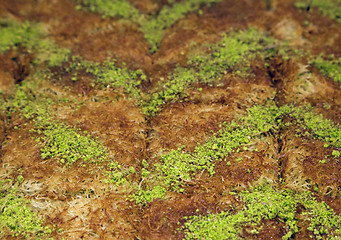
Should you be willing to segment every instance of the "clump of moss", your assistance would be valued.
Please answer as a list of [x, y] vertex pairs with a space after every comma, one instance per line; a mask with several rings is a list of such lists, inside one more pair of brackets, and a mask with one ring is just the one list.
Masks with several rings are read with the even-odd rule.
[[146, 76], [141, 69], [135, 70], [131, 70], [124, 66], [123, 67], [119, 67], [114, 59], [108, 59], [102, 64], [94, 62], [84, 60], [79, 57], [73, 57], [70, 65], [64, 67], [64, 72], [75, 72], [74, 77], [74, 81], [78, 80], [77, 79], [77, 71], [85, 70], [85, 72], [90, 74], [95, 77], [94, 82], [99, 84], [103, 86], [110, 86], [116, 88], [121, 88], [132, 98], [140, 100], [141, 98], [141, 92], [139, 88], [141, 82], [145, 80]]
[[341, 147], [341, 130], [340, 125], [334, 123], [330, 120], [325, 118], [321, 115], [316, 114], [311, 110], [313, 110], [311, 106], [304, 107], [296, 107], [292, 113], [292, 116], [300, 122], [303, 130], [308, 129], [313, 133], [313, 137], [315, 137], [327, 143], [327, 146], [331, 145], [337, 147]]
[[34, 62], [37, 64], [44, 62], [47, 62], [50, 67], [59, 65], [63, 62], [68, 58], [70, 54], [70, 50], [63, 48], [59, 47], [54, 43], [51, 40], [47, 39], [46, 34], [40, 24], [35, 24], [30, 22], [20, 23], [13, 20], [7, 19], [0, 19], [0, 52], [5, 52], [12, 48], [16, 48], [22, 46], [26, 48], [30, 51], [34, 53], [36, 58]]
[[331, 18], [339, 22], [341, 22], [341, 1], [339, 0], [313, 0], [307, 1], [309, 0], [306, 0], [302, 1], [296, 1], [294, 6], [300, 9], [310, 9], [310, 7], [316, 7], [322, 14]]
[[151, 189], [147, 189], [139, 188], [138, 189], [134, 194], [130, 196], [132, 200], [136, 202], [136, 204], [146, 205], [147, 204], [150, 202], [151, 202], [156, 199], [163, 199], [167, 191], [163, 186], [157, 185]]
[[[153, 191], [152, 185], [158, 185], [168, 190], [183, 192], [186, 182], [192, 182], [196, 174], [201, 171], [207, 171], [210, 175], [214, 175], [214, 168], [215, 162], [223, 159], [233, 151], [248, 150], [253, 150], [253, 140], [261, 138], [268, 133], [275, 135], [282, 129], [290, 126], [293, 122], [297, 123], [298, 131], [311, 131], [311, 136], [326, 142], [328, 146], [341, 147], [341, 129], [329, 120], [324, 118], [320, 115], [313, 113], [312, 108], [308, 106], [305, 107], [286, 105], [279, 107], [273, 104], [269, 104], [265, 106], [256, 105], [248, 109], [246, 116], [221, 125], [220, 131], [218, 131], [204, 143], [197, 145], [193, 152], [187, 152], [183, 150], [183, 147], [164, 153], [160, 155], [160, 162], [151, 166], [145, 163], [141, 173], [148, 190], [139, 190], [149, 192]], [[289, 118], [291, 121], [284, 121], [284, 118]], [[334, 155], [338, 157], [338, 153], [334, 151]], [[139, 201], [140, 202], [143, 194], [140, 194]]]
[[104, 146], [94, 139], [92, 139], [90, 135], [70, 127], [65, 124], [52, 121], [49, 118], [36, 120], [35, 128], [37, 129], [33, 131], [43, 135], [36, 140], [41, 142], [41, 156], [43, 159], [50, 158], [55, 158], [59, 159], [62, 164], [71, 165], [79, 160], [83, 160], [84, 162], [95, 163], [102, 162], [108, 159], [108, 154]]
[[128, 177], [136, 172], [135, 168], [131, 166], [129, 167], [123, 165], [113, 161], [109, 163], [109, 171], [106, 171], [107, 178], [104, 182], [116, 185], [117, 186], [119, 186], [127, 182], [127, 179]]
[[45, 234], [51, 233], [51, 228], [43, 226], [44, 220], [39, 216], [29, 206], [30, 202], [20, 195], [17, 189], [13, 186], [7, 187], [6, 181], [0, 181], [0, 207], [0, 237], [4, 237], [6, 234], [10, 233], [14, 237], [19, 237], [30, 238], [37, 237], [41, 236]]
[[17, 86], [15, 93], [10, 97], [6, 99], [4, 106], [7, 111], [7, 115], [10, 116], [14, 113], [21, 113], [21, 116], [27, 119], [31, 120], [40, 115], [47, 116], [48, 112], [49, 105], [53, 103], [53, 101], [37, 91], [38, 85], [34, 82], [30, 81], [25, 83], [21, 86]]
[[144, 36], [150, 47], [150, 51], [153, 53], [157, 51], [167, 28], [171, 26], [177, 21], [182, 18], [184, 18], [187, 13], [198, 11], [202, 3], [203, 4], [211, 4], [222, 0], [186, 0], [179, 2], [169, 1], [173, 5], [167, 5], [161, 9], [161, 11], [156, 15], [143, 15], [133, 6], [125, 0], [112, 1], [108, 0], [81, 0], [79, 5], [77, 5], [77, 9], [89, 10], [92, 12], [98, 12], [104, 17], [119, 17], [128, 19], [140, 25], [139, 29], [143, 32]]
[[[274, 105], [260, 106], [256, 105], [248, 110], [247, 116], [221, 125], [221, 129], [217, 132], [203, 144], [197, 146], [192, 153], [183, 151], [183, 148], [179, 148], [160, 155], [160, 162], [151, 166], [145, 165], [142, 171], [143, 178], [149, 187], [156, 184], [168, 190], [180, 192], [184, 192], [184, 184], [193, 180], [197, 172], [206, 171], [213, 176], [214, 172], [214, 166], [215, 162], [223, 159], [232, 152], [242, 147], [246, 150], [251, 147], [253, 139], [258, 138], [263, 134], [270, 131], [276, 131], [281, 125], [281, 118], [291, 110], [290, 107], [286, 106], [279, 108]], [[149, 191], [154, 191], [151, 187]], [[141, 203], [141, 196], [139, 200]]]
[[[186, 14], [190, 12], [194, 12], [199, 10], [201, 4], [209, 5], [223, 0], [184, 0], [186, 1], [176, 2], [171, 5], [167, 5], [163, 7], [157, 16], [142, 16], [140, 23], [141, 25], [140, 29], [144, 34], [144, 36], [148, 43], [150, 47], [150, 51], [153, 53], [157, 51], [160, 43], [164, 35], [167, 28], [171, 26], [177, 21], [185, 17]], [[173, 0], [169, 2], [174, 2]]]
[[315, 65], [322, 73], [337, 82], [341, 82], [341, 57], [338, 59], [332, 55], [325, 59], [324, 60], [323, 56], [320, 56], [314, 60], [311, 61], [311, 63]]
[[161, 81], [156, 91], [150, 95], [143, 107], [143, 112], [148, 115], [153, 115], [160, 111], [160, 106], [165, 103], [180, 100], [184, 95], [184, 90], [192, 84], [199, 83], [211, 84], [220, 80], [225, 73], [232, 72], [241, 75], [249, 73], [251, 60], [257, 56], [261, 58], [265, 57], [267, 51], [272, 52], [272, 49], [266, 47], [274, 44], [275, 40], [252, 28], [245, 31], [232, 32], [228, 34], [223, 34], [222, 38], [219, 42], [208, 46], [209, 51], [202, 53], [190, 55], [185, 68], [181, 67], [176, 68], [174, 72], [169, 75], [165, 82]]
[[76, 9], [81, 10], [88, 10], [92, 12], [97, 12], [101, 14], [104, 18], [107, 17], [119, 17], [129, 19], [137, 20], [140, 14], [138, 10], [128, 2], [125, 0], [118, 0], [114, 1], [108, 0], [81, 0], [79, 4], [76, 7]]
[[[186, 239], [241, 239], [242, 229], [247, 228], [251, 233], [256, 234], [262, 229], [262, 224], [261, 220], [274, 219], [285, 223], [286, 232], [282, 239], [289, 239], [293, 234], [298, 232], [298, 220], [297, 215], [299, 215], [306, 221], [312, 222], [307, 230], [311, 231], [317, 239], [335, 239], [341, 234], [341, 217], [337, 215], [324, 203], [319, 202], [312, 196], [310, 192], [298, 193], [287, 189], [281, 190], [276, 190], [272, 188], [270, 184], [265, 184], [256, 186], [247, 191], [241, 192], [238, 196], [244, 203], [243, 207], [240, 211], [232, 213], [226, 212], [222, 212], [218, 214], [209, 214], [206, 216], [193, 216], [189, 217], [184, 225], [184, 229], [186, 234]], [[305, 210], [301, 213], [297, 213], [297, 205], [302, 204]]]
[[54, 100], [36, 91], [36, 87], [35, 83], [29, 82], [20, 86], [18, 86], [17, 90], [12, 99], [8, 99], [6, 105], [10, 114], [17, 112], [21, 113], [25, 118], [35, 122], [34, 127], [31, 131], [41, 135], [36, 139], [41, 145], [41, 155], [43, 159], [50, 158], [54, 158], [59, 159], [62, 164], [70, 165], [81, 159], [85, 162], [100, 162], [108, 159], [108, 154], [106, 148], [96, 140], [92, 139], [90, 135], [77, 129], [71, 127], [54, 119], [54, 115], [52, 109], [53, 104], [55, 104]]

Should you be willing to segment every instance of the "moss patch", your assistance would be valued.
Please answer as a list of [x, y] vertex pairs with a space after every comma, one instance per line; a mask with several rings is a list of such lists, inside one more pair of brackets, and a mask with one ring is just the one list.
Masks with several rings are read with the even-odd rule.
[[316, 59], [311, 61], [310, 63], [314, 64], [322, 73], [337, 82], [341, 82], [341, 57], [338, 59], [332, 55], [327, 58], [327, 59], [322, 56], [317, 57]]
[[125, 0], [114, 1], [106, 0], [82, 0], [78, 6], [77, 4], [77, 9], [89, 10], [93, 12], [98, 12], [104, 17], [119, 17], [128, 19], [140, 25], [139, 29], [143, 32], [144, 36], [150, 47], [150, 51], [153, 53], [157, 51], [167, 28], [171, 26], [180, 19], [184, 18], [187, 13], [198, 11], [202, 3], [208, 5], [222, 0], [186, 0], [179, 2], [169, 1], [173, 5], [167, 5], [161, 9], [161, 11], [156, 15], [143, 15], [133, 6]]
[[38, 120], [35, 125], [36, 129], [33, 131], [43, 135], [37, 139], [41, 144], [41, 156], [43, 159], [50, 158], [55, 158], [59, 159], [62, 164], [71, 165], [76, 162], [80, 160], [91, 163], [98, 163], [108, 159], [108, 154], [106, 148], [101, 144], [94, 139], [91, 138], [90, 135], [70, 127], [65, 124], [56, 122], [49, 119]]
[[331, 18], [339, 22], [340, 24], [341, 20], [341, 1], [339, 0], [313, 0], [309, 1], [305, 0], [306, 1], [297, 1], [295, 2], [295, 6], [300, 9], [310, 9], [310, 7], [316, 7], [322, 14]]
[[13, 186], [7, 187], [6, 181], [0, 181], [1, 184], [0, 189], [0, 207], [1, 205], [0, 214], [0, 237], [4, 237], [6, 233], [10, 233], [14, 237], [22, 236], [22, 237], [31, 239], [52, 232], [49, 228], [43, 226], [43, 219], [34, 212], [29, 206], [30, 202], [20, 195], [17, 189]]
[[34, 121], [34, 127], [31, 131], [39, 134], [41, 136], [36, 139], [41, 145], [41, 156], [43, 159], [50, 158], [57, 158], [63, 164], [70, 165], [81, 159], [86, 162], [100, 162], [108, 159], [108, 154], [105, 147], [94, 139], [91, 138], [89, 134], [82, 132], [56, 120], [55, 121], [52, 106], [59, 100], [53, 100], [49, 97], [43, 94], [38, 93], [36, 84], [30, 84], [19, 86], [13, 98], [9, 100], [5, 103], [8, 110], [8, 115], [19, 112], [27, 119]]
[[[211, 175], [215, 174], [214, 169], [215, 162], [223, 159], [231, 153], [235, 151], [246, 150], [257, 151], [253, 145], [253, 140], [261, 138], [263, 134], [270, 133], [276, 135], [280, 129], [289, 127], [293, 122], [298, 123], [297, 134], [303, 134], [312, 138], [316, 138], [326, 142], [326, 147], [330, 146], [341, 147], [341, 130], [339, 126], [317, 114], [313, 113], [311, 106], [301, 107], [295, 107], [291, 105], [286, 105], [278, 107], [273, 104], [266, 105], [268, 106], [257, 105], [247, 110], [247, 115], [231, 122], [222, 124], [221, 129], [204, 143], [196, 147], [193, 152], [187, 152], [180, 148], [168, 152], [160, 155], [160, 162], [149, 167], [145, 159], [141, 173], [143, 180], [149, 187], [142, 193], [138, 195], [138, 203], [142, 202], [141, 197], [152, 195], [153, 190], [152, 186], [160, 185], [166, 189], [183, 193], [186, 182], [191, 182], [196, 174], [201, 171], [206, 171]], [[292, 118], [289, 122], [283, 122], [286, 117]], [[333, 155], [339, 155], [335, 151]], [[158, 195], [162, 198], [165, 195]], [[155, 198], [147, 198], [152, 200]], [[144, 202], [148, 202], [146, 198]]]
[[169, 75], [166, 81], [160, 81], [157, 91], [151, 94], [143, 107], [143, 112], [148, 115], [153, 115], [160, 111], [160, 106], [165, 103], [176, 101], [185, 97], [184, 90], [192, 84], [199, 83], [212, 84], [220, 80], [224, 74], [233, 72], [238, 75], [243, 75], [244, 77], [250, 73], [250, 65], [252, 60], [257, 56], [261, 58], [265, 58], [266, 54], [271, 54], [274, 50], [266, 47], [273, 45], [275, 40], [254, 29], [250, 29], [245, 31], [232, 32], [228, 34], [223, 34], [221, 40], [217, 43], [206, 46], [206, 52], [189, 55], [186, 67], [177, 67], [174, 72]]
[[51, 67], [59, 65], [63, 62], [68, 59], [71, 51], [67, 49], [58, 46], [46, 37], [46, 34], [43, 30], [42, 25], [28, 22], [22, 23], [17, 22], [13, 20], [5, 19], [0, 19], [0, 52], [2, 53], [12, 48], [17, 48], [21, 46], [26, 48], [31, 52], [35, 53], [35, 58], [34, 63], [39, 64], [45, 62]]
[[108, 86], [116, 88], [120, 88], [131, 97], [140, 100], [141, 98], [141, 91], [139, 87], [142, 81], [146, 80], [146, 76], [141, 69], [135, 70], [129, 70], [126, 66], [119, 67], [114, 59], [109, 59], [102, 64], [94, 62], [84, 60], [80, 57], [76, 57], [74, 56], [71, 63], [63, 68], [63, 71], [67, 73], [73, 73], [72, 81], [77, 81], [77, 73], [83, 70], [87, 73], [93, 75], [95, 78], [93, 84], [99, 84], [106, 87]]
[[[324, 202], [319, 202], [308, 192], [298, 193], [287, 189], [279, 190], [274, 190], [269, 183], [253, 187], [250, 190], [239, 193], [238, 196], [245, 204], [241, 210], [234, 213], [224, 212], [217, 214], [209, 214], [206, 216], [190, 216], [184, 226], [186, 234], [186, 239], [241, 239], [242, 229], [247, 228], [251, 233], [256, 234], [262, 229], [262, 220], [271, 219], [275, 219], [284, 223], [286, 227], [286, 232], [281, 239], [289, 239], [294, 233], [298, 232], [298, 213], [304, 221], [309, 221], [310, 225], [308, 229], [317, 239], [335, 239], [341, 235], [341, 217], [335, 214], [333, 210], [328, 207]], [[304, 205], [304, 211], [301, 213], [296, 212], [298, 204]]]

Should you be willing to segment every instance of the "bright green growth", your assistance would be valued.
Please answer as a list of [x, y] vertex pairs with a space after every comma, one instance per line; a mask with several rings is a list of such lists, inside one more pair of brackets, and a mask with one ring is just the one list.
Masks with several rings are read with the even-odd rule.
[[107, 177], [109, 177], [104, 181], [107, 183], [115, 184], [117, 186], [121, 185], [127, 182], [127, 177], [130, 175], [135, 173], [136, 171], [134, 167], [127, 167], [123, 166], [117, 162], [112, 162], [109, 164], [109, 168], [110, 170], [106, 172]]
[[[86, 10], [88, 9], [92, 12], [99, 12], [104, 17], [119, 17], [128, 19], [140, 25], [140, 29], [143, 33], [150, 47], [150, 51], [153, 53], [157, 51], [167, 28], [171, 26], [177, 21], [182, 18], [184, 18], [187, 13], [198, 11], [202, 3], [208, 5], [223, 0], [185, 0], [180, 2], [176, 2], [171, 5], [165, 5], [157, 15], [143, 15], [133, 6], [125, 0], [117, 0], [113, 1], [109, 0], [80, 0], [81, 4], [77, 5], [77, 9], [82, 9]], [[168, 2], [174, 2], [173, 0]]]
[[167, 102], [172, 102], [184, 97], [184, 90], [194, 83], [203, 83], [210, 84], [219, 81], [226, 72], [233, 72], [240, 75], [247, 74], [250, 70], [250, 63], [256, 56], [264, 58], [266, 53], [273, 51], [270, 49], [266, 49], [266, 47], [274, 44], [275, 40], [252, 28], [250, 30], [244, 31], [233, 32], [227, 35], [223, 34], [222, 39], [217, 43], [209, 46], [209, 51], [207, 52], [189, 55], [186, 68], [177, 67], [174, 72], [170, 74], [166, 82], [161, 81], [156, 92], [152, 93], [143, 108], [143, 112], [149, 115], [153, 115], [160, 111], [161, 105]]
[[[235, 150], [239, 151], [242, 146], [243, 150], [253, 149], [253, 140], [258, 139], [270, 131], [275, 135], [279, 129], [291, 126], [290, 122], [283, 123], [283, 117], [289, 117], [299, 124], [298, 130], [304, 132], [308, 129], [312, 132], [312, 136], [326, 142], [336, 147], [341, 147], [341, 130], [339, 126], [317, 114], [313, 113], [311, 107], [295, 107], [291, 105], [286, 105], [279, 107], [271, 104], [265, 106], [257, 105], [247, 110], [247, 116], [242, 117], [227, 124], [225, 123], [221, 125], [221, 129], [203, 144], [197, 146], [192, 153], [187, 152], [180, 148], [171, 151], [160, 156], [160, 163], [150, 166], [144, 166], [142, 176], [148, 186], [159, 185], [164, 187], [165, 189], [180, 192], [184, 191], [183, 186], [186, 182], [190, 182], [201, 171], [206, 171], [213, 176], [214, 172], [214, 166], [215, 162], [223, 159]], [[338, 157], [338, 151], [334, 150], [333, 156]]]
[[32, 131], [42, 135], [36, 140], [41, 142], [41, 156], [43, 159], [56, 157], [62, 164], [70, 165], [79, 160], [83, 160], [85, 162], [95, 162], [102, 161], [108, 158], [108, 154], [106, 148], [97, 141], [91, 138], [90, 135], [68, 126], [53, 119], [53, 116], [51, 108], [54, 102], [47, 96], [45, 96], [36, 91], [36, 83], [28, 82], [28, 84], [18, 87], [13, 99], [9, 99], [6, 105], [9, 109], [9, 114], [15, 112], [19, 112], [26, 118], [36, 122]]
[[36, 122], [35, 127], [37, 128], [36, 132], [43, 135], [43, 136], [37, 139], [42, 143], [41, 154], [42, 159], [50, 158], [55, 158], [59, 159], [62, 164], [71, 165], [77, 161], [82, 160], [85, 162], [95, 163], [105, 161], [108, 157], [106, 148], [97, 141], [91, 138], [89, 134], [85, 135], [85, 133], [70, 127], [62, 123], [58, 123], [47, 118], [48, 119], [40, 119]]
[[305, 221], [310, 221], [310, 224], [308, 228], [316, 238], [317, 239], [338, 239], [338, 237], [341, 237], [341, 218], [339, 215], [335, 215], [334, 211], [324, 202], [317, 202], [316, 199], [307, 193], [307, 197], [302, 193], [301, 201], [307, 210], [301, 214], [305, 217]]
[[295, 7], [296, 7], [300, 9], [307, 9], [310, 7], [315, 7], [324, 15], [336, 20], [336, 21], [341, 22], [341, 1], [339, 0], [305, 0], [303, 1], [299, 1], [295, 2]]
[[325, 118], [321, 115], [316, 114], [312, 111], [312, 107], [309, 106], [305, 107], [298, 107], [293, 111], [292, 116], [300, 121], [303, 126], [311, 130], [315, 137], [333, 146], [337, 147], [341, 147], [341, 127], [330, 120]]
[[187, 239], [241, 239], [241, 232], [244, 227], [251, 228], [251, 232], [256, 234], [262, 229], [261, 220], [271, 219], [275, 219], [282, 222], [286, 225], [287, 232], [281, 239], [289, 239], [294, 233], [298, 232], [298, 221], [296, 209], [297, 204], [302, 203], [306, 210], [300, 214], [304, 219], [311, 222], [309, 229], [318, 239], [322, 239], [321, 236], [326, 237], [323, 239], [333, 239], [340, 234], [340, 223], [341, 218], [337, 215], [324, 203], [317, 202], [308, 192], [302, 194], [288, 190], [275, 190], [268, 184], [262, 184], [264, 185], [252, 187], [249, 191], [241, 192], [238, 197], [245, 203], [243, 209], [234, 214], [224, 212], [217, 214], [210, 214], [206, 216], [190, 216], [184, 226]]
[[335, 59], [333, 55], [332, 55], [327, 58], [330, 58], [326, 60], [322, 57], [324, 56], [320, 56], [316, 59], [310, 62], [312, 63], [325, 75], [331, 78], [335, 81], [337, 82], [341, 82], [341, 56], [339, 59]]
[[190, 55], [189, 58], [188, 63], [193, 69], [197, 79], [204, 83], [210, 83], [214, 79], [218, 79], [228, 70], [232, 70], [241, 72], [245, 72], [249, 71], [250, 61], [257, 56], [261, 57], [265, 56], [266, 48], [274, 44], [276, 40], [253, 28], [248, 29], [248, 30], [233, 32], [229, 34], [223, 34], [221, 40], [216, 44], [211, 45], [209, 54], [205, 53]]
[[201, 4], [205, 4], [209, 5], [223, 0], [183, 0], [185, 1], [177, 2], [170, 6], [168, 5], [162, 8], [162, 9], [157, 16], [152, 16], [150, 17], [146, 16], [142, 16], [140, 20], [141, 30], [144, 34], [144, 36], [148, 43], [150, 47], [150, 51], [153, 53], [157, 51], [160, 43], [164, 35], [167, 28], [171, 26], [177, 21], [185, 17], [186, 14], [190, 12], [194, 12], [199, 10]]
[[6, 233], [10, 233], [14, 237], [22, 236], [22, 237], [31, 239], [42, 235], [52, 231], [47, 227], [42, 226], [44, 220], [35, 213], [29, 206], [30, 202], [20, 195], [17, 190], [13, 186], [6, 189], [4, 186], [4, 181], [0, 181], [0, 208], [0, 237], [4, 237]]
[[159, 185], [158, 185], [153, 188], [154, 189], [149, 189], [145, 190], [141, 188], [139, 188], [137, 192], [129, 197], [133, 200], [138, 204], [146, 205], [148, 203], [158, 198], [163, 199], [166, 193], [167, 192], [165, 188]]
[[0, 52], [5, 52], [13, 47], [15, 47], [21, 44], [26, 45], [30, 45], [27, 47], [33, 47], [31, 42], [35, 42], [41, 37], [41, 29], [36, 25], [32, 25], [28, 22], [21, 24], [13, 20], [5, 19], [1, 19], [0, 24], [1, 28], [0, 29]]
[[290, 108], [286, 106], [278, 109], [275, 105], [270, 105], [268, 106], [255, 106], [249, 109], [247, 116], [235, 121], [222, 125], [220, 130], [213, 135], [208, 141], [203, 144], [196, 147], [193, 153], [189, 153], [183, 152], [181, 148], [171, 151], [167, 154], [161, 156], [161, 163], [156, 165], [156, 171], [160, 173], [162, 181], [167, 187], [177, 191], [182, 191], [180, 187], [183, 183], [192, 179], [194, 174], [199, 171], [206, 170], [212, 175], [214, 174], [214, 161], [221, 160], [234, 150], [247, 145], [251, 145], [253, 139], [258, 138], [263, 134], [271, 130], [277, 130], [278, 125], [282, 122], [278, 119], [289, 112]]
[[39, 24], [29, 23], [31, 22], [20, 23], [13, 20], [5, 19], [0, 19], [0, 52], [5, 52], [12, 48], [15, 48], [19, 46], [24, 46], [30, 51], [34, 52], [36, 57], [35, 62], [37, 64], [47, 61], [50, 67], [54, 66], [59, 65], [63, 62], [68, 58], [70, 54], [70, 50], [64, 48], [60, 48], [50, 40], [46, 38], [46, 34], [43, 30], [42, 26]]
[[337, 150], [333, 150], [332, 155], [336, 158], [341, 156], [341, 152]]
[[83, 9], [84, 10], [88, 10], [92, 12], [97, 12], [101, 14], [104, 18], [107, 17], [118, 17], [130, 19], [137, 21], [139, 17], [140, 14], [138, 10], [128, 2], [125, 0], [79, 0], [80, 4], [76, 6], [76, 9], [79, 10]]
[[10, 98], [8, 98], [4, 104], [4, 108], [7, 109], [7, 114], [9, 115], [20, 112], [22, 116], [28, 119], [33, 119], [40, 115], [47, 115], [48, 109], [50, 104], [53, 103], [51, 99], [49, 99], [45, 96], [37, 91], [38, 86], [37, 86], [36, 82], [25, 82], [22, 86], [18, 86], [14, 95]]
[[102, 64], [94, 62], [86, 61], [78, 57], [74, 57], [72, 63], [67, 67], [65, 69], [66, 72], [85, 70], [88, 73], [92, 74], [95, 78], [95, 82], [105, 86], [109, 86], [117, 88], [121, 88], [133, 98], [138, 99], [141, 97], [141, 92], [139, 88], [141, 81], [145, 80], [146, 76], [141, 69], [135, 70], [130, 70], [126, 67], [118, 67], [115, 60], [109, 59]]
[[274, 105], [266, 106], [255, 106], [249, 109], [247, 116], [231, 122], [231, 123], [222, 125], [220, 130], [216, 133], [202, 145], [198, 145], [192, 153], [186, 152], [181, 148], [169, 152], [161, 155], [160, 162], [151, 167], [152, 169], [147, 170], [148, 166], [145, 166], [142, 175], [150, 187], [156, 183], [168, 190], [183, 192], [183, 187], [184, 183], [192, 181], [196, 174], [201, 171], [206, 171], [213, 176], [214, 172], [214, 163], [225, 158], [228, 154], [241, 147], [251, 146], [253, 139], [261, 137], [262, 134], [271, 130], [276, 131], [281, 123], [281, 119], [283, 115], [288, 114], [292, 109], [288, 106], [279, 108]]

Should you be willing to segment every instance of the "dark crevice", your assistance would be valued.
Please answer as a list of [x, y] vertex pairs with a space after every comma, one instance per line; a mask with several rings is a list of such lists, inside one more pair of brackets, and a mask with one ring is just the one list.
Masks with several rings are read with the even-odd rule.
[[15, 81], [15, 84], [21, 84], [30, 73], [30, 65], [32, 61], [33, 58], [31, 54], [21, 54], [21, 55], [14, 57], [11, 60], [16, 64], [16, 68], [13, 71], [13, 77]]
[[[291, 81], [289, 80], [293, 77], [289, 74], [295, 70], [290, 60], [286, 61], [281, 56], [277, 56], [268, 60], [269, 65], [267, 68], [270, 79], [271, 85], [276, 90], [276, 94], [274, 100], [276, 106], [280, 107], [287, 104], [287, 90], [286, 90], [289, 86]], [[272, 134], [276, 142], [277, 147], [278, 165], [278, 171], [277, 175], [279, 182], [285, 181], [286, 169], [288, 162], [288, 153], [285, 152], [285, 135], [287, 128], [282, 123], [291, 121], [285, 116], [281, 116], [282, 124], [277, 132]]]

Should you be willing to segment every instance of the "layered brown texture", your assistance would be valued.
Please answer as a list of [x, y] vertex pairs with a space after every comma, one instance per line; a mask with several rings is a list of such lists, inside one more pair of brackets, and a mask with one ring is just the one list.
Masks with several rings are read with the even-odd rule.
[[[217, 213], [223, 210], [232, 212], [242, 206], [228, 191], [244, 189], [264, 177], [277, 182], [281, 177], [287, 187], [296, 190], [318, 186], [316, 197], [330, 205], [336, 213], [341, 214], [340, 185], [340, 157], [334, 161], [318, 162], [333, 151], [323, 147], [324, 142], [296, 136], [295, 124], [283, 129], [280, 137], [269, 134], [256, 143], [257, 152], [245, 151], [235, 152], [216, 164], [215, 175], [210, 176], [205, 172], [199, 173], [193, 181], [186, 182], [183, 193], [168, 192], [164, 200], [157, 199], [146, 206], [137, 205], [128, 199], [129, 192], [124, 192], [124, 186], [115, 191], [110, 184], [103, 183], [102, 167], [96, 166], [80, 167], [76, 164], [67, 168], [54, 159], [41, 159], [39, 144], [33, 139], [38, 135], [29, 131], [33, 124], [14, 113], [10, 122], [4, 115], [0, 119], [0, 177], [14, 179], [20, 174], [25, 178], [22, 189], [34, 207], [46, 220], [46, 225], [55, 225], [51, 236], [58, 239], [181, 239], [185, 236], [179, 229], [185, 221], [183, 217], [198, 214]], [[158, 155], [162, 149], [175, 149], [183, 145], [187, 151], [192, 151], [198, 143], [203, 143], [219, 129], [219, 124], [242, 116], [247, 108], [257, 104], [265, 104], [270, 98], [279, 106], [290, 103], [301, 104], [310, 104], [325, 117], [341, 124], [341, 85], [322, 75], [317, 69], [307, 66], [307, 60], [285, 59], [279, 56], [267, 60], [270, 64], [266, 67], [256, 59], [251, 66], [253, 74], [246, 78], [226, 74], [217, 86], [200, 85], [202, 92], [187, 88], [188, 96], [187, 101], [165, 104], [161, 112], [152, 117], [145, 117], [135, 101], [130, 99], [122, 92], [90, 86], [91, 76], [84, 72], [79, 73], [77, 82], [71, 80], [71, 75], [54, 68], [57, 78], [48, 79], [44, 88], [83, 102], [79, 108], [72, 102], [54, 106], [58, 119], [89, 133], [108, 148], [110, 156], [121, 164], [133, 166], [138, 173], [142, 169], [141, 161], [146, 158], [150, 164], [160, 161]], [[203, 14], [190, 13], [167, 29], [158, 51], [154, 55], [149, 52], [148, 45], [135, 23], [123, 23], [116, 18], [103, 18], [98, 14], [75, 10], [75, 2], [68, 0], [41, 1], [29, 0], [22, 1], [2, 0], [0, 6], [0, 18], [10, 17], [20, 21], [35, 21], [43, 23], [49, 35], [58, 45], [71, 49], [73, 55], [79, 55], [87, 60], [103, 62], [109, 57], [116, 58], [119, 65], [126, 63], [129, 69], [143, 69], [149, 80], [142, 85], [146, 93], [154, 88], [160, 77], [164, 77], [177, 66], [185, 66], [187, 53], [192, 49], [191, 41], [198, 44], [217, 42], [221, 33], [234, 29], [245, 29], [253, 27], [266, 31], [276, 38], [289, 41], [291, 47], [309, 51], [316, 56], [321, 53], [332, 54], [341, 58], [341, 43], [340, 25], [316, 11], [311, 13], [299, 12], [293, 5], [294, 1], [281, 0], [265, 1], [243, 0], [238, 1], [226, 0], [209, 7], [202, 7]], [[36, 70], [30, 64], [32, 57], [21, 48], [0, 54], [0, 87], [7, 98], [13, 93], [15, 84], [30, 80], [30, 74]], [[264, 227], [258, 235], [252, 235], [245, 229], [242, 236], [246, 239], [280, 239], [286, 233], [282, 223], [275, 220], [266, 220]], [[149, 13], [161, 8], [168, 1], [131, 1], [142, 13]], [[302, 224], [302, 230], [293, 239], [308, 239], [309, 235]], [[138, 184], [141, 178], [137, 173], [132, 177]], [[309, 26], [303, 26], [306, 19], [310, 21]]]

